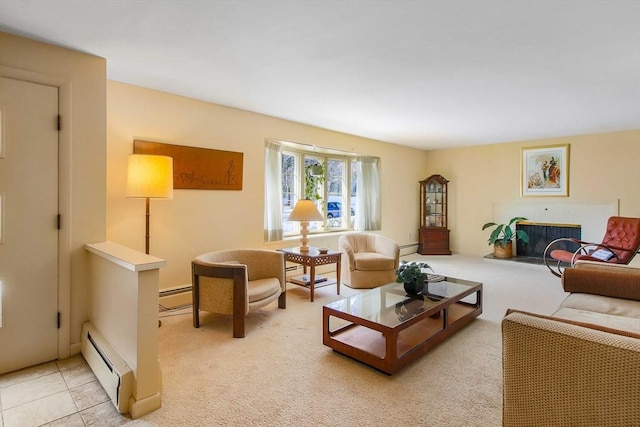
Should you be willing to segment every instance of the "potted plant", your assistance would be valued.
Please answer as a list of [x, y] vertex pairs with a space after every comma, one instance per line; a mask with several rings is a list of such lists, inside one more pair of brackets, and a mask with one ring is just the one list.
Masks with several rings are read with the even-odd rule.
[[429, 265], [425, 262], [414, 262], [402, 261], [399, 267], [396, 271], [396, 282], [404, 284], [405, 291], [410, 294], [417, 294], [423, 289], [423, 285], [427, 282], [427, 273], [423, 270], [430, 269], [433, 271]]
[[319, 193], [320, 184], [324, 183], [325, 177], [325, 170], [324, 165], [318, 163], [313, 164], [305, 165], [305, 198], [316, 201], [322, 200], [322, 197]]
[[512, 255], [512, 241], [514, 237], [518, 240], [521, 240], [525, 245], [528, 244], [529, 240], [527, 233], [522, 230], [516, 230], [515, 233], [511, 226], [518, 221], [526, 221], [528, 218], [520, 217], [514, 217], [506, 224], [497, 224], [493, 222], [489, 222], [483, 225], [482, 230], [484, 230], [490, 227], [495, 227], [492, 232], [488, 240], [488, 244], [494, 246], [494, 256], [497, 258], [510, 258]]

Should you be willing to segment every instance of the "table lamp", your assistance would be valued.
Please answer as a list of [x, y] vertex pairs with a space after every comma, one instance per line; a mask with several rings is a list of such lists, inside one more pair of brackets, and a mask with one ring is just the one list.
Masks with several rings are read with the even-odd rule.
[[318, 210], [314, 202], [309, 199], [302, 199], [297, 202], [293, 210], [288, 218], [289, 221], [299, 221], [301, 226], [301, 241], [300, 252], [309, 252], [309, 247], [307, 246], [308, 240], [307, 236], [308, 234], [308, 227], [309, 221], [319, 221], [323, 220], [323, 216]]
[[150, 198], [169, 199], [173, 199], [173, 158], [168, 156], [136, 154], [131, 154], [128, 159], [127, 184], [126, 193], [126, 197], [131, 198], [146, 198], [146, 223], [145, 246], [145, 253], [149, 255], [149, 227], [150, 211], [149, 204]]

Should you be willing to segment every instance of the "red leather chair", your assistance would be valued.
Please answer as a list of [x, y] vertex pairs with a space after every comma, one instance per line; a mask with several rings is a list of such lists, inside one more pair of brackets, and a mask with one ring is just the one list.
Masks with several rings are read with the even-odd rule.
[[[586, 242], [577, 239], [567, 238], [557, 239], [548, 244], [543, 255], [544, 263], [555, 276], [561, 277], [563, 268], [567, 266], [573, 266], [577, 260], [586, 260], [616, 264], [629, 264], [640, 248], [640, 218], [618, 217], [609, 217], [606, 231], [601, 243]], [[578, 246], [578, 249], [572, 252], [564, 249], [558, 249], [559, 243], [568, 241]]]

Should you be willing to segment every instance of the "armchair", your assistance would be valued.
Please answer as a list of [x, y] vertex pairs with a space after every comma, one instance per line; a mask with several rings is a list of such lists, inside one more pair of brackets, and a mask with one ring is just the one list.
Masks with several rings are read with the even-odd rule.
[[399, 245], [394, 241], [384, 236], [371, 233], [350, 233], [340, 236], [338, 241], [339, 251], [343, 253], [341, 268], [341, 276], [343, 283], [352, 288], [374, 288], [395, 281], [395, 273], [399, 265]]
[[240, 338], [245, 336], [245, 317], [249, 312], [257, 310], [278, 299], [278, 308], [286, 308], [286, 290], [284, 254], [277, 251], [258, 249], [238, 249], [205, 253], [196, 257], [192, 262], [193, 288], [193, 324], [195, 328], [200, 327], [199, 310], [224, 314], [233, 314], [233, 337]]
[[[563, 265], [569, 265], [573, 267], [577, 260], [603, 262], [613, 264], [629, 264], [640, 248], [640, 218], [619, 217], [615, 216], [608, 219], [605, 235], [600, 243], [589, 242], [568, 238], [560, 238], [549, 243], [544, 252], [543, 259], [545, 264], [552, 274], [558, 277], [562, 276]], [[567, 244], [577, 247], [573, 252], [562, 247]]]

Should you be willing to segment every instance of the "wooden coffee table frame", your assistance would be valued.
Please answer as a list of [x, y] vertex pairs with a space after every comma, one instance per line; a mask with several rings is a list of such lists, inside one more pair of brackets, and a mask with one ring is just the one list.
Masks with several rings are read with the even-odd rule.
[[[386, 326], [333, 308], [331, 303], [323, 306], [323, 344], [338, 352], [364, 363], [390, 375], [424, 354], [469, 323], [482, 313], [482, 283], [448, 279], [469, 286], [468, 290], [451, 298], [445, 298], [434, 306], [393, 327]], [[331, 330], [330, 317], [346, 320], [348, 325]], [[383, 296], [387, 288], [392, 291], [402, 289], [402, 284], [391, 284], [380, 288]], [[460, 300], [476, 293], [476, 302], [471, 304]]]

